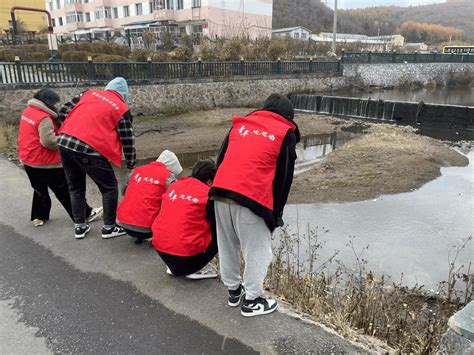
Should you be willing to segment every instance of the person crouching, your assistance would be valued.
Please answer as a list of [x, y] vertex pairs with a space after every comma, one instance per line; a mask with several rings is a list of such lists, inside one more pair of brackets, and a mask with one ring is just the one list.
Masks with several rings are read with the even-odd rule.
[[157, 160], [133, 170], [125, 192], [125, 196], [119, 204], [117, 210], [117, 223], [132, 237], [136, 238], [136, 243], [141, 243], [144, 239], [148, 239], [152, 237], [151, 225], [160, 211], [162, 200], [162, 196], [170, 184], [175, 181], [177, 177], [183, 170], [176, 155], [172, 151], [165, 150], [160, 155]]
[[161, 211], [153, 223], [152, 229], [153, 233], [152, 244], [162, 259], [168, 267], [167, 273], [176, 276], [185, 276], [190, 279], [216, 278], [217, 274], [210, 266], [206, 267], [217, 253], [217, 245], [215, 229], [214, 207], [208, 203], [208, 194], [216, 171], [215, 164], [212, 160], [203, 160], [195, 164], [190, 177], [181, 178], [170, 186], [163, 197]]

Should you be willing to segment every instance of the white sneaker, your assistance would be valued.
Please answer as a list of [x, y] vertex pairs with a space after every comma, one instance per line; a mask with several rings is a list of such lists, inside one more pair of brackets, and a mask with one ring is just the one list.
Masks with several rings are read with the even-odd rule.
[[218, 277], [218, 274], [209, 264], [200, 270], [192, 274], [186, 276], [187, 279], [196, 280], [205, 279], [209, 279]]
[[169, 268], [170, 267], [167, 267], [166, 272], [168, 275], [173, 276], [174, 276], [172, 272]]
[[121, 227], [119, 226], [115, 226], [114, 228], [108, 229], [104, 227], [102, 229], [102, 238], [104, 239], [108, 239], [113, 238], [124, 235], [126, 234], [125, 230]]
[[94, 208], [91, 210], [91, 214], [87, 217], [86, 222], [88, 223], [92, 222], [96, 220], [100, 217], [102, 216], [103, 211], [103, 207], [101, 206], [102, 207]]

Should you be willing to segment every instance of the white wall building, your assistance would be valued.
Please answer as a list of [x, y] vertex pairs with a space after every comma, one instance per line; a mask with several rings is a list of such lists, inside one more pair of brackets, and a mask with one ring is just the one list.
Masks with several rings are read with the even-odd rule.
[[298, 39], [308, 40], [311, 32], [310, 30], [304, 27], [300, 26], [296, 27], [294, 27], [286, 28], [276, 29], [272, 31], [272, 36], [275, 37], [288, 37]]
[[148, 1], [132, 0], [45, 0], [47, 10], [52, 13], [54, 32], [60, 35], [79, 35], [90, 34], [95, 37], [100, 37], [107, 33], [123, 29], [127, 24], [134, 23], [136, 30], [137, 23], [146, 22], [149, 28], [149, 21], [157, 21], [158, 26], [162, 23], [180, 25], [188, 34], [199, 33], [211, 37], [231, 37], [244, 36], [252, 38], [271, 36], [273, 0], [152, 0]]

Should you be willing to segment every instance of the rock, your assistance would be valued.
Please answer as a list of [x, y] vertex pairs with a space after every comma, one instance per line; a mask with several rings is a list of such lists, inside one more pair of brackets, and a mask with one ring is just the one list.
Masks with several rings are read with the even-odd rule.
[[473, 342], [474, 338], [474, 301], [471, 301], [468, 305], [451, 317], [448, 322], [449, 328], [447, 332], [443, 335], [438, 352], [438, 354], [454, 353], [457, 354], [474, 354], [474, 346]]

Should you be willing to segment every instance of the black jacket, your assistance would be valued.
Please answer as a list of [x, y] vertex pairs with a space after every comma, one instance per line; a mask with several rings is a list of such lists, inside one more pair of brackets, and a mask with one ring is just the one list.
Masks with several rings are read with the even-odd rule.
[[[295, 122], [291, 121], [296, 127], [295, 133], [289, 129], [283, 141], [277, 162], [277, 165], [273, 182], [273, 197], [274, 203], [273, 208], [273, 212], [267, 208], [251, 199], [238, 193], [228, 190], [220, 188], [212, 187], [209, 193], [210, 197], [216, 196], [230, 199], [242, 206], [248, 208], [257, 215], [263, 218], [267, 226], [271, 232], [282, 222], [283, 209], [286, 204], [293, 179], [295, 161], [296, 159], [296, 145], [300, 140], [300, 134]], [[229, 141], [229, 132], [226, 137], [219, 152], [216, 164], [217, 170], [225, 157]], [[251, 179], [250, 175], [248, 178]]]

